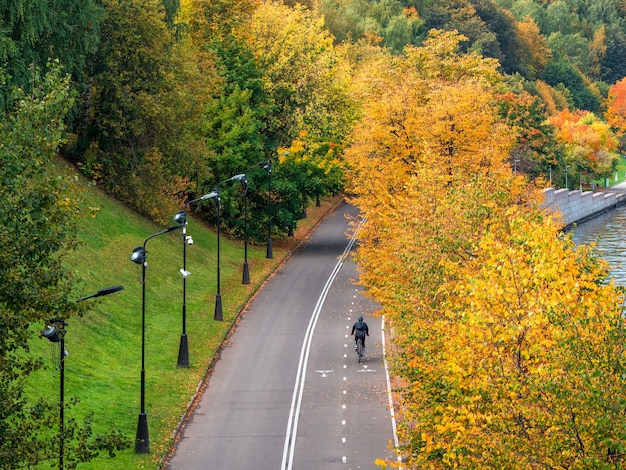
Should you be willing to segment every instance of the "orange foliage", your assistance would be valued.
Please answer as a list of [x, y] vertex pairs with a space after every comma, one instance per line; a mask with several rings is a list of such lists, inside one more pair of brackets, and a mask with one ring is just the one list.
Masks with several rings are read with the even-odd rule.
[[596, 175], [606, 175], [612, 171], [614, 161], [619, 157], [616, 153], [619, 143], [617, 139], [610, 129], [608, 124], [598, 119], [593, 113], [579, 110], [572, 112], [566, 109], [548, 118], [555, 128], [557, 139], [564, 143], [567, 154], [566, 159], [569, 163], [573, 163], [578, 168]]
[[626, 77], [611, 86], [607, 102], [607, 110], [605, 114], [607, 120], [611, 126], [615, 129], [617, 134], [621, 136], [626, 132]]

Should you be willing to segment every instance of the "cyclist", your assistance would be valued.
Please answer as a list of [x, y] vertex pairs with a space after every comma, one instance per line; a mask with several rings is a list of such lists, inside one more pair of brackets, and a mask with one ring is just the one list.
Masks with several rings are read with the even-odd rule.
[[355, 335], [355, 352], [357, 349], [357, 344], [358, 338], [362, 340], [363, 347], [365, 347], [365, 337], [370, 335], [369, 334], [368, 324], [364, 322], [362, 316], [358, 316], [358, 320], [353, 326], [351, 335]]

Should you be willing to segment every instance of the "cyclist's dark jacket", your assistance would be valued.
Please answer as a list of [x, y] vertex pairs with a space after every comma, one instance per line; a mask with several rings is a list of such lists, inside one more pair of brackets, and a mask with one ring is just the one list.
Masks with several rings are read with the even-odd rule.
[[361, 321], [357, 321], [353, 326], [351, 335], [352, 334], [356, 334], [354, 335], [358, 338], [365, 338], [365, 336], [369, 334], [368, 327], [366, 323]]

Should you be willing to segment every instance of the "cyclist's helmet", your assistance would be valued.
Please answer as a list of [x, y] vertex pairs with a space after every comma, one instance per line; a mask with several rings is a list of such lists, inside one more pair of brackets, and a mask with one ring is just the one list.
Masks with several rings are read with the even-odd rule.
[[359, 322], [362, 322], [363, 321], [363, 317], [361, 316], [359, 316], [358, 319]]

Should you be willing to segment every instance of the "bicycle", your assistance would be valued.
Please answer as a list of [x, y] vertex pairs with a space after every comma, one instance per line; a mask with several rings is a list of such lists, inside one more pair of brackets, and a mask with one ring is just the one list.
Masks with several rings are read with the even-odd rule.
[[360, 363], [363, 356], [363, 352], [364, 348], [363, 341], [361, 338], [358, 338], [357, 341], [356, 346], [359, 364]]

